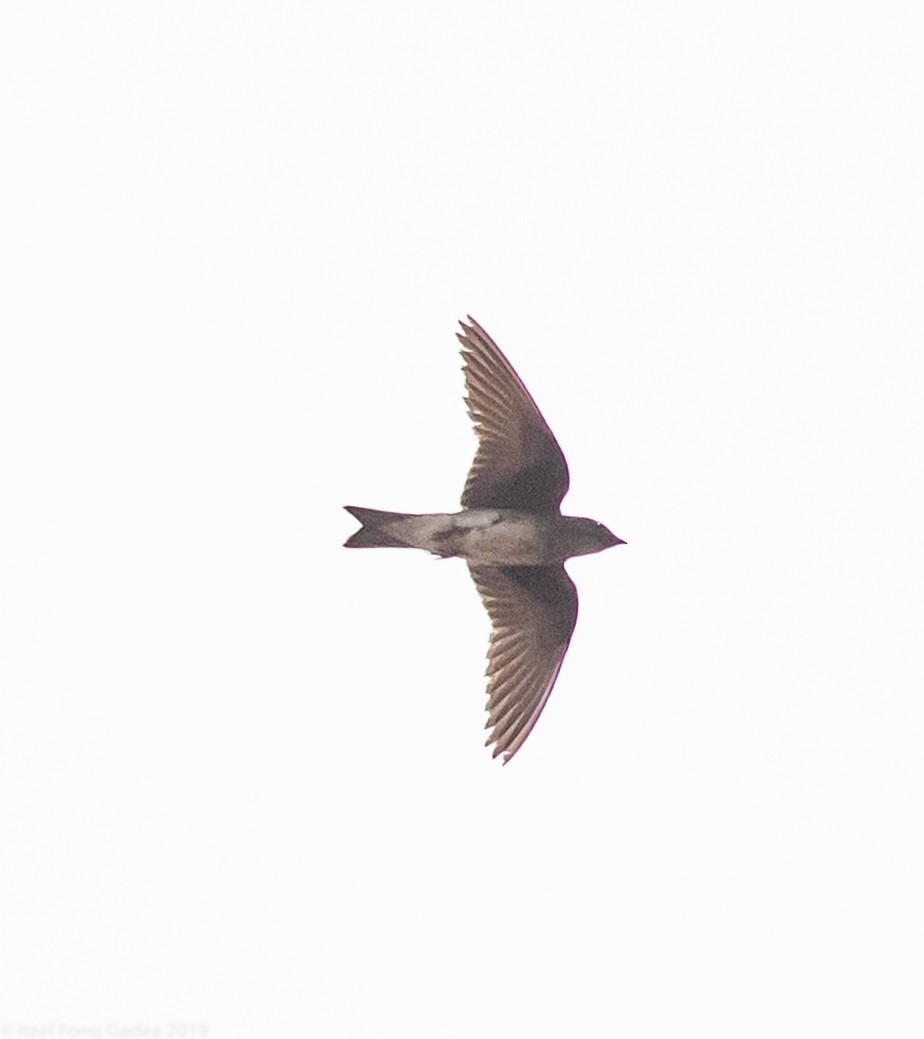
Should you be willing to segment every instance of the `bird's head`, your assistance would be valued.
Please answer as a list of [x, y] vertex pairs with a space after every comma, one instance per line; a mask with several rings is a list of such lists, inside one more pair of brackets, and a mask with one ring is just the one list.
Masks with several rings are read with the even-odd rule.
[[626, 542], [616, 536], [603, 524], [589, 518], [575, 517], [565, 517], [568, 523], [564, 533], [569, 556], [590, 554], [595, 553]]

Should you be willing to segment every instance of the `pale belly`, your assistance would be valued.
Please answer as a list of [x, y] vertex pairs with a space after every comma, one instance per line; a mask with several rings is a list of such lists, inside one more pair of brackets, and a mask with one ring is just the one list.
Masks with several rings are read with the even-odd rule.
[[438, 513], [410, 516], [391, 525], [390, 530], [399, 537], [411, 548], [421, 549], [439, 556], [457, 556], [481, 566], [537, 566], [556, 561], [550, 558], [550, 536], [546, 525], [535, 516], [509, 509], [470, 509], [464, 512]]
[[[464, 523], [466, 529], [459, 554], [471, 563], [491, 565], [533, 565], [545, 562], [545, 538], [541, 536], [534, 518], [519, 516], [515, 514], [501, 514], [499, 519], [483, 524], [471, 525]], [[494, 511], [493, 516], [498, 517], [498, 513]]]
[[509, 510], [495, 510], [483, 509], [458, 513], [415, 517], [411, 522], [415, 526], [413, 541], [417, 546], [443, 556], [459, 556], [474, 564], [489, 565], [539, 565], [548, 562], [548, 536], [536, 517]]

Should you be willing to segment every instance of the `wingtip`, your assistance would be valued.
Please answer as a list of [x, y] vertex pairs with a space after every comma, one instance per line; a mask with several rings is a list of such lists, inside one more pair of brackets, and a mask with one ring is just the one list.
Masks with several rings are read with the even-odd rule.
[[469, 335], [474, 333], [485, 335], [484, 330], [477, 320], [472, 317], [471, 315], [467, 314], [465, 320], [459, 320], [459, 324], [468, 336]]
[[459, 320], [458, 323], [463, 332], [455, 332], [456, 336], [464, 345], [469, 342], [472, 336], [476, 335], [481, 331], [479, 325], [474, 319], [467, 315], [468, 325], [464, 320]]
[[[503, 759], [500, 765], [505, 766], [511, 760], [516, 752], [505, 749], [499, 742], [493, 749], [492, 754], [492, 761], [502, 755]], [[485, 746], [489, 748], [496, 739], [492, 734], [486, 741]], [[491, 726], [490, 720], [485, 727]]]

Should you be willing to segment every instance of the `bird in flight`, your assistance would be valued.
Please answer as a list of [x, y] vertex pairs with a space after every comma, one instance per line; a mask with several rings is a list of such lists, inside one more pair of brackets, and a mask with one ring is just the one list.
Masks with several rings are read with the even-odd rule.
[[624, 542], [596, 520], [561, 515], [560, 504], [569, 487], [569, 474], [563, 452], [514, 368], [483, 328], [471, 316], [458, 334], [463, 358], [467, 408], [480, 443], [461, 498], [462, 510], [454, 513], [408, 514], [345, 506], [362, 525], [345, 543], [346, 548], [406, 547], [423, 549], [443, 558], [464, 558], [492, 623], [488, 660], [488, 745], [496, 744], [492, 756], [504, 755], [504, 765], [517, 753], [536, 723], [552, 691], [576, 624], [578, 594], [562, 563], [572, 556], [595, 553]]

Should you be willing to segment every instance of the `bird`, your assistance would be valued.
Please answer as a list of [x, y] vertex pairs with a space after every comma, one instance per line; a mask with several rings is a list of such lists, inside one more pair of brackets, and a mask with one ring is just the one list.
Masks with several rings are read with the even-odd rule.
[[563, 452], [524, 383], [504, 354], [479, 323], [469, 316], [456, 334], [461, 345], [467, 409], [479, 443], [461, 498], [461, 512], [412, 515], [347, 505], [344, 509], [363, 525], [344, 544], [350, 548], [395, 547], [422, 549], [442, 558], [464, 558], [492, 625], [487, 660], [487, 743], [506, 765], [526, 741], [550, 697], [571, 639], [578, 615], [578, 593], [564, 566], [565, 560], [627, 543], [594, 519], [561, 515], [561, 503], [569, 487], [569, 472]]

